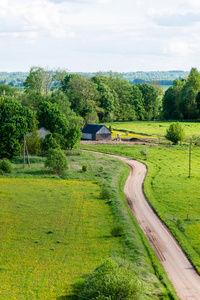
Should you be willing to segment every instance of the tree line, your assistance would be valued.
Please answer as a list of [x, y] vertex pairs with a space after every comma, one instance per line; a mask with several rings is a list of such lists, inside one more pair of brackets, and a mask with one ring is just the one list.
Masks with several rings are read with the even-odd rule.
[[196, 120], [200, 118], [200, 74], [196, 68], [192, 68], [188, 76], [183, 79], [174, 81], [172, 86], [168, 88], [163, 97], [162, 114], [164, 119], [170, 119], [179, 120], [183, 119], [188, 120]]
[[[83, 74], [72, 74], [64, 70], [57, 70], [53, 71], [39, 67], [32, 67], [23, 84], [24, 88], [20, 90], [5, 84], [0, 84], [0, 157], [10, 157], [19, 153], [22, 146], [23, 136], [31, 132], [27, 138], [33, 150], [40, 145], [41, 151], [45, 151], [49, 147], [54, 148], [58, 147], [65, 149], [74, 147], [81, 137], [81, 133], [80, 128], [89, 123], [93, 123], [115, 121], [150, 120], [155, 119], [195, 119], [199, 118], [200, 110], [200, 74], [196, 68], [192, 68], [187, 78], [175, 80], [173, 85], [164, 92], [161, 86], [155, 81], [150, 84], [145, 83], [141, 84], [132, 85], [118, 74], [110, 72], [108, 76], [101, 73], [94, 74], [96, 76], [89, 77]], [[37, 131], [37, 127], [44, 127], [50, 131], [44, 141], [36, 143]]]

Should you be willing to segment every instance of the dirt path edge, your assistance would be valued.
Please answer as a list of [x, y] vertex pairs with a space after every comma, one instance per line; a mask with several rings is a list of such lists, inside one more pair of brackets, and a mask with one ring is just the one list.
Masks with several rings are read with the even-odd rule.
[[97, 153], [111, 156], [119, 159], [125, 163], [130, 167], [130, 172], [124, 187], [124, 192], [129, 206], [141, 228], [149, 241], [157, 256], [164, 268], [170, 280], [173, 285], [178, 297], [182, 300], [190, 299], [195, 300], [200, 300], [200, 277], [197, 273], [177, 242], [171, 233], [155, 213], [145, 197], [143, 190], [143, 184], [147, 171], [146, 166], [140, 162], [120, 156], [103, 153], [95, 151], [91, 151]]

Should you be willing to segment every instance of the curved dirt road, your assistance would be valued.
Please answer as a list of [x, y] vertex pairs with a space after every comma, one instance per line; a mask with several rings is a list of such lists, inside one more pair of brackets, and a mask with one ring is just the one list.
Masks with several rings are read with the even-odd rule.
[[182, 299], [200, 300], [200, 276], [197, 274], [180, 247], [166, 227], [163, 224], [153, 211], [147, 202], [143, 193], [142, 187], [145, 176], [146, 176], [147, 170], [145, 165], [137, 161], [118, 156], [114, 156], [129, 165], [131, 169], [130, 173], [125, 185], [124, 190], [128, 203], [138, 222], [147, 237], [165, 270], [176, 291], [179, 298]]

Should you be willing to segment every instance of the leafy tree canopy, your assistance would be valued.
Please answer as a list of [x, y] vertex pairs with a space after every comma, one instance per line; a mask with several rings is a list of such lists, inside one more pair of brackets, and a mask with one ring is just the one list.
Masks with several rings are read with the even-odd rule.
[[1, 158], [5, 157], [10, 158], [20, 153], [21, 147], [23, 143], [24, 135], [30, 131], [32, 126], [32, 114], [28, 108], [24, 107], [16, 100], [12, 98], [7, 98], [0, 104], [0, 142], [1, 140], [0, 147], [0, 156]]
[[166, 135], [165, 137], [169, 140], [173, 142], [175, 144], [176, 144], [180, 141], [184, 140], [185, 136], [185, 135], [184, 131], [179, 122], [175, 122], [177, 123], [172, 123], [167, 130]]

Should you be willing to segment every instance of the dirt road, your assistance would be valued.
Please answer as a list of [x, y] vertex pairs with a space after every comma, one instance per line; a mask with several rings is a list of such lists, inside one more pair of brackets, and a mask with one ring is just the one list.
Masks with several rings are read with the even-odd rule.
[[105, 154], [120, 159], [130, 167], [130, 173], [125, 185], [124, 192], [128, 203], [140, 226], [147, 237], [157, 256], [164, 268], [177, 293], [178, 298], [185, 300], [189, 299], [194, 300], [200, 300], [200, 277], [196, 272], [177, 242], [169, 231], [154, 212], [148, 203], [143, 193], [142, 185], [147, 172], [146, 166], [137, 161], [120, 156]]
[[128, 203], [138, 222], [147, 237], [165, 270], [176, 291], [179, 298], [182, 299], [200, 300], [200, 276], [197, 274], [180, 247], [166, 227], [163, 224], [150, 207], [145, 198], [142, 189], [142, 185], [147, 171], [145, 165], [137, 161], [117, 156], [115, 156], [130, 166], [131, 170], [125, 185], [124, 190]]

